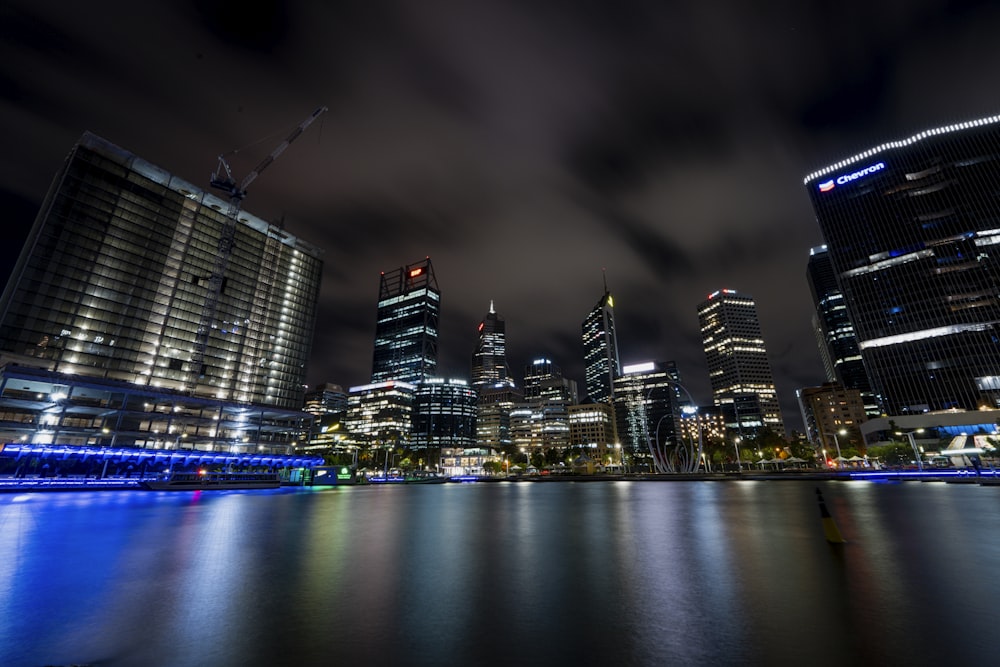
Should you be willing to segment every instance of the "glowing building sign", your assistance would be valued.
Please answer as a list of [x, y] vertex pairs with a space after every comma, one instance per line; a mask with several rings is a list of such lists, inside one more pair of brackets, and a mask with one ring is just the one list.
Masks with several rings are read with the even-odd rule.
[[420, 268], [416, 268], [409, 271], [409, 276], [411, 279], [419, 276], [423, 273], [423, 269], [422, 267]]
[[818, 188], [820, 192], [828, 192], [834, 189], [836, 185], [844, 185], [858, 179], [883, 170], [886, 166], [884, 162], [877, 162], [862, 169], [851, 173], [843, 174], [836, 178], [818, 184]]

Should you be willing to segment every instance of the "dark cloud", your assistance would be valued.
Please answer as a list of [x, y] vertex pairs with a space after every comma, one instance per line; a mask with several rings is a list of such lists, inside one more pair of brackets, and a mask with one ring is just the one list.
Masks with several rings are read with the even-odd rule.
[[238, 0], [196, 0], [195, 7], [206, 25], [216, 37], [225, 42], [248, 50], [261, 52], [267, 54], [272, 53], [287, 40], [289, 28], [288, 3], [278, 0], [256, 0], [250, 3]]
[[518, 375], [533, 355], [548, 355], [582, 384], [580, 324], [603, 290], [602, 268], [616, 297], [623, 360], [675, 360], [696, 399], [710, 401], [696, 314], [696, 305], [715, 289], [730, 287], [755, 296], [787, 420], [797, 425], [794, 389], [824, 379], [809, 324], [811, 304], [803, 276], [809, 247], [822, 242], [801, 180], [804, 174], [872, 145], [946, 122], [997, 113], [1000, 101], [993, 74], [1000, 66], [1000, 9], [987, 2], [934, 0], [876, 3], [848, 0], [836, 5], [774, 0], [705, 3], [617, 2], [595, 0], [443, 2], [235, 2], [204, 0], [178, 4], [111, 1], [101, 7], [50, 0], [8, 0], [0, 9], [0, 125], [5, 151], [0, 170], [5, 229], [27, 229], [55, 171], [84, 129], [94, 132], [192, 182], [203, 186], [218, 154], [251, 145], [233, 163], [241, 175], [320, 103], [331, 109], [253, 185], [244, 207], [264, 219], [284, 219], [288, 231], [326, 251], [310, 382], [361, 384], [369, 378], [379, 273], [431, 255], [442, 292], [441, 371], [465, 375], [477, 325], [492, 299], [506, 319], [512, 363]]

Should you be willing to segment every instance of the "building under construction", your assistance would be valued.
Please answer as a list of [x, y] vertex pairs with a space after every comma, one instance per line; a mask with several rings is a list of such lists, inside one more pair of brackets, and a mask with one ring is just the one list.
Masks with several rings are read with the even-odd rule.
[[[163, 391], [163, 404], [180, 405], [184, 400], [209, 406], [207, 413], [226, 414], [229, 406], [265, 406], [274, 414], [256, 421], [291, 424], [288, 434], [264, 438], [270, 446], [295, 440], [303, 397], [303, 384], [311, 346], [322, 265], [319, 249], [234, 206], [235, 197], [219, 198], [88, 132], [78, 141], [55, 178], [0, 301], [0, 358], [6, 365], [1, 392], [20, 392], [17, 402], [0, 403], [0, 439], [43, 442], [41, 431], [61, 430], [50, 421], [62, 411], [35, 412], [16, 382], [15, 367], [40, 369], [53, 374], [47, 384], [107, 383], [109, 394], [139, 395], [143, 404], [156, 404], [154, 393]], [[180, 446], [215, 450], [234, 440], [237, 429], [209, 428], [163, 432], [161, 420], [139, 421], [149, 425], [149, 434], [130, 433], [126, 442], [140, 446]], [[93, 432], [75, 422], [73, 440], [79, 444], [109, 443], [119, 415], [89, 415]], [[40, 403], [59, 405], [48, 393]], [[121, 402], [106, 409], [128, 408], [127, 401]]]

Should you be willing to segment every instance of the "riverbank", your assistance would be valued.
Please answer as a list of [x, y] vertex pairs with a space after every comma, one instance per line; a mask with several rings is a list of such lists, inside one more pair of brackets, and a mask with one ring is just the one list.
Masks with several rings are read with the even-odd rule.
[[[772, 481], [804, 481], [937, 482], [960, 484], [1000, 485], [1000, 471], [988, 469], [977, 475], [974, 471], [965, 469], [893, 470], [852, 469], [848, 470], [804, 470], [799, 470], [705, 473], [585, 475], [570, 474], [514, 476], [506, 477], [469, 475], [449, 478], [446, 483], [537, 483], [652, 482], [689, 482]], [[146, 490], [141, 477], [127, 477], [86, 478], [82, 477], [30, 477], [24, 478], [0, 477], [0, 493], [45, 492]]]

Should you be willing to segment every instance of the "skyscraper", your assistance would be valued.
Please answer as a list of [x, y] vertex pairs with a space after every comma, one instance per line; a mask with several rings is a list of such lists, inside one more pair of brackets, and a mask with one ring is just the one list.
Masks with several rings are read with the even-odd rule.
[[524, 368], [524, 399], [528, 401], [536, 401], [554, 399], [563, 401], [569, 404], [577, 404], [579, 400], [577, 382], [564, 376], [560, 367], [549, 359], [540, 356]]
[[814, 324], [817, 328], [817, 338], [829, 382], [837, 382], [845, 388], [859, 391], [865, 404], [866, 413], [876, 417], [881, 413], [876, 398], [871, 390], [858, 345], [853, 325], [848, 314], [844, 296], [837, 284], [835, 274], [826, 245], [811, 248], [807, 269], [807, 277], [816, 310]]
[[971, 409], [1000, 406], [1000, 250], [1000, 115], [965, 123], [931, 129], [901, 140], [886, 143], [808, 175], [804, 180], [825, 239], [832, 265], [854, 327], [871, 386], [887, 415], [896, 415], [954, 408]]
[[715, 404], [723, 408], [729, 427], [744, 433], [753, 433], [765, 426], [784, 436], [784, 427], [773, 378], [760, 328], [755, 302], [751, 296], [727, 289], [712, 292], [698, 307], [699, 321]]
[[680, 434], [680, 406], [678, 398], [679, 375], [674, 362], [644, 362], [624, 366], [622, 375], [616, 379], [614, 406], [617, 434], [623, 450], [637, 467], [653, 470], [652, 451], [660, 447], [672, 447], [677, 445]]
[[614, 381], [621, 373], [613, 308], [615, 303], [605, 283], [605, 291], [582, 324], [582, 337], [584, 352], [586, 390], [591, 402], [610, 402], [614, 394]]
[[491, 300], [489, 311], [478, 326], [478, 341], [472, 358], [471, 371], [472, 386], [477, 390], [486, 387], [494, 386], [507, 380], [509, 375], [506, 357], [505, 322], [495, 311], [493, 302]]
[[[0, 350], [7, 359], [61, 373], [145, 385], [199, 397], [301, 410], [306, 362], [309, 358], [322, 264], [319, 250], [243, 210], [234, 226], [226, 216], [229, 203], [92, 134], [86, 132], [71, 151], [51, 187], [0, 302]], [[225, 234], [232, 234], [231, 249], [217, 293], [209, 285]]]
[[420, 261], [390, 272], [381, 274], [371, 382], [376, 383], [391, 380], [399, 380], [414, 383], [435, 375], [437, 366], [438, 326], [440, 310], [440, 295], [430, 258]]

